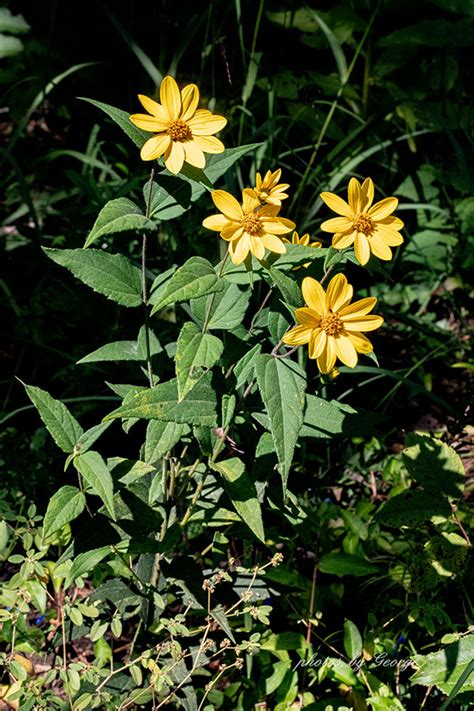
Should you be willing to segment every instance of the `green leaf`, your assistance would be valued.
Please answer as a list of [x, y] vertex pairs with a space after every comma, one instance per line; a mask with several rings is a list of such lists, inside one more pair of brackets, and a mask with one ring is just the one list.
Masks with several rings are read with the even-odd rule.
[[83, 429], [64, 404], [56, 400], [45, 391], [37, 387], [25, 384], [25, 388], [30, 399], [38, 410], [39, 414], [47, 429], [60, 449], [67, 453], [72, 453], [78, 441], [83, 434]]
[[206, 375], [182, 401], [178, 403], [178, 391], [176, 379], [163, 383], [134, 395], [129, 399], [127, 398], [122, 407], [107, 415], [106, 420], [120, 417], [125, 418], [133, 417], [143, 419], [154, 419], [182, 424], [217, 426], [217, 406], [216, 395]]
[[58, 490], [50, 499], [45, 516], [43, 526], [43, 534], [44, 540], [58, 531], [66, 524], [78, 517], [84, 509], [85, 505], [85, 496], [78, 488], [67, 485]]
[[100, 109], [108, 115], [124, 132], [135, 144], [140, 150], [144, 144], [151, 136], [151, 134], [137, 128], [130, 120], [128, 112], [122, 110], [104, 103], [91, 99], [83, 97], [77, 97], [91, 104]]
[[319, 562], [319, 570], [324, 573], [338, 575], [364, 576], [374, 574], [378, 572], [379, 568], [362, 557], [355, 555], [343, 553], [331, 553], [323, 556]]
[[451, 514], [451, 508], [447, 500], [438, 494], [429, 492], [408, 490], [389, 499], [379, 510], [376, 515], [376, 519], [384, 525], [397, 528], [402, 525], [415, 526], [421, 522], [427, 521], [436, 516], [449, 517]]
[[303, 306], [304, 302], [300, 286], [292, 279], [278, 269], [270, 267], [268, 271], [271, 277], [272, 281], [277, 287], [281, 293], [285, 302], [295, 308]]
[[132, 201], [125, 197], [121, 197], [110, 201], [102, 208], [90, 233], [85, 243], [84, 248], [86, 248], [98, 239], [106, 235], [114, 233], [132, 230], [156, 230], [156, 226], [154, 222], [146, 217], [141, 209]]
[[[262, 144], [251, 144], [235, 148], [227, 149], [221, 154], [206, 156], [206, 168], [201, 170], [187, 164], [186, 163], [178, 176], [172, 175], [166, 170], [156, 176], [152, 189], [150, 216], [162, 221], [176, 218], [188, 210], [195, 201], [219, 179], [231, 166], [243, 156], [257, 148]], [[148, 195], [148, 184], [143, 188], [146, 202]]]
[[112, 422], [103, 422], [91, 428], [82, 434], [77, 441], [75, 448], [75, 451], [79, 453], [83, 453], [87, 451], [110, 425]]
[[328, 249], [324, 248], [318, 248], [300, 245], [286, 244], [287, 253], [280, 255], [272, 255], [267, 258], [267, 262], [274, 268], [278, 270], [289, 267], [298, 266], [315, 261], [323, 261], [326, 257]]
[[346, 654], [349, 658], [351, 660], [358, 658], [362, 655], [363, 645], [363, 641], [358, 629], [354, 623], [347, 618], [344, 623], [344, 647]]
[[197, 298], [221, 290], [224, 286], [222, 280], [217, 276], [213, 267], [208, 261], [200, 257], [192, 257], [181, 267], [167, 281], [151, 294], [149, 300], [153, 307], [152, 314], [170, 304]]
[[110, 553], [110, 546], [106, 546], [100, 548], [85, 552], [78, 555], [74, 560], [67, 574], [65, 582], [65, 587], [72, 585], [77, 578], [82, 576], [91, 571]]
[[234, 374], [237, 380], [236, 387], [239, 388], [245, 384], [253, 376], [256, 360], [260, 354], [262, 345], [258, 343], [249, 350], [236, 364], [234, 368]]
[[150, 464], [154, 464], [160, 460], [183, 436], [189, 432], [189, 427], [185, 424], [178, 424], [174, 422], [166, 422], [158, 420], [151, 420], [147, 426], [146, 437], [144, 448], [144, 461]]
[[245, 464], [239, 459], [234, 457], [224, 461], [212, 464], [212, 468], [223, 475], [226, 490], [237, 512], [258, 539], [265, 543], [265, 537], [260, 504], [258, 500], [255, 485], [249, 476], [245, 469]]
[[94, 362], [111, 361], [142, 361], [141, 354], [138, 353], [138, 345], [137, 341], [117, 341], [105, 345], [90, 353], [79, 360], [76, 364], [82, 364]]
[[210, 315], [207, 324], [207, 330], [220, 329], [227, 330], [231, 330], [241, 325], [244, 319], [251, 295], [250, 289], [241, 289], [239, 285], [224, 281], [224, 287], [222, 291], [218, 292], [213, 296], [202, 297], [193, 301], [191, 307], [193, 313], [200, 322], [203, 323], [210, 307]]
[[242, 157], [250, 153], [257, 151], [263, 144], [261, 143], [245, 144], [235, 148], [226, 149], [223, 153], [213, 155], [206, 159], [205, 173], [210, 182], [214, 183], [220, 178]]
[[216, 364], [222, 354], [224, 346], [221, 340], [211, 334], [203, 333], [192, 321], [184, 324], [178, 339], [175, 360], [179, 399], [181, 401], [193, 388], [204, 375], [203, 368], [210, 369]]
[[306, 379], [304, 371], [293, 362], [287, 359], [275, 358], [271, 355], [261, 354], [255, 358], [255, 369], [258, 387], [269, 418], [270, 427], [280, 467], [284, 493], [286, 489], [289, 470], [291, 465], [296, 444], [303, 421]]
[[335, 435], [358, 436], [373, 434], [377, 431], [377, 426], [387, 419], [384, 415], [368, 411], [358, 411], [348, 405], [335, 400], [329, 401], [309, 393], [306, 397], [306, 405], [303, 426], [300, 433], [300, 437], [321, 438], [330, 438]]
[[[437, 651], [427, 655], [414, 655], [413, 660], [419, 668], [414, 675], [410, 678], [410, 682], [427, 686], [436, 685], [444, 694], [450, 694], [459, 679], [467, 670], [474, 658], [474, 634], [470, 634]], [[471, 672], [462, 685], [462, 692], [474, 691], [474, 668], [471, 668]]]
[[406, 438], [405, 442], [407, 446], [404, 450], [402, 456], [404, 464], [411, 478], [421, 484], [425, 490], [435, 493], [457, 498], [461, 496], [464, 488], [465, 474], [463, 463], [455, 451], [444, 442], [420, 433], [410, 433]]
[[141, 305], [142, 298], [141, 273], [139, 269], [131, 264], [128, 258], [118, 254], [114, 255], [95, 249], [86, 250], [80, 249], [61, 249], [43, 248], [48, 257], [70, 271], [79, 279], [94, 290], [104, 295], [108, 298], [124, 306], [135, 307]]
[[74, 460], [74, 465], [83, 478], [87, 485], [89, 485], [94, 493], [102, 500], [110, 516], [115, 520], [115, 513], [113, 497], [113, 480], [105, 462], [99, 453], [94, 451], [88, 451], [83, 454], [78, 455]]

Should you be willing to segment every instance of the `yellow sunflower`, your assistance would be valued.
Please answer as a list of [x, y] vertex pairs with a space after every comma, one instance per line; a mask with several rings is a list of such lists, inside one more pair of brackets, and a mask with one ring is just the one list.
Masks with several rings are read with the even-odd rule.
[[253, 189], [249, 189], [250, 193], [262, 203], [266, 203], [281, 206], [281, 201], [289, 197], [285, 191], [289, 186], [289, 184], [279, 183], [282, 173], [281, 169], [278, 169], [272, 173], [269, 169], [262, 180], [261, 174], [257, 172], [256, 177], [256, 185]]
[[212, 199], [220, 213], [205, 218], [202, 224], [208, 229], [219, 232], [221, 237], [229, 243], [229, 251], [233, 263], [237, 265], [243, 262], [250, 252], [258, 259], [263, 259], [266, 249], [281, 254], [285, 253], [286, 249], [282, 241], [278, 236], [289, 232], [294, 229], [295, 223], [288, 219], [277, 216], [281, 207], [274, 205], [261, 205], [258, 199], [247, 189], [242, 191], [242, 205], [227, 191], [217, 190], [212, 192]]
[[[317, 248], [322, 248], [322, 242], [316, 241], [310, 242], [310, 235], [307, 233], [300, 238], [297, 232], [294, 230], [291, 241], [284, 237], [282, 238], [283, 242], [296, 245], [307, 246]], [[307, 262], [302, 265], [303, 268], [308, 268], [312, 262]], [[302, 267], [294, 267], [293, 270], [297, 270]]]
[[392, 215], [398, 204], [397, 198], [393, 197], [386, 198], [372, 205], [374, 197], [374, 182], [368, 177], [361, 185], [356, 178], [351, 178], [348, 188], [348, 203], [334, 193], [326, 192], [321, 193], [321, 197], [328, 207], [341, 216], [324, 221], [321, 226], [322, 231], [334, 233], [332, 246], [337, 249], [344, 249], [354, 244], [355, 255], [362, 266], [368, 262], [371, 253], [383, 260], [391, 260], [392, 252], [390, 248], [402, 244], [404, 238], [398, 233], [405, 225], [400, 219]]
[[160, 96], [161, 104], [143, 95], [137, 96], [148, 114], [132, 114], [129, 119], [139, 128], [156, 134], [145, 143], [141, 150], [141, 158], [145, 161], [154, 160], [164, 154], [165, 165], [169, 171], [175, 174], [179, 173], [185, 161], [198, 168], [205, 168], [205, 158], [204, 153], [217, 154], [225, 151], [224, 144], [213, 135], [223, 129], [227, 122], [226, 118], [212, 114], [209, 110], [197, 109], [199, 101], [199, 91], [197, 85], [189, 84], [180, 91], [176, 82], [170, 75], [163, 79], [160, 88]]
[[365, 298], [350, 304], [354, 291], [343, 274], [338, 274], [330, 280], [326, 293], [318, 281], [308, 276], [302, 281], [302, 291], [306, 306], [295, 310], [295, 316], [299, 324], [290, 330], [282, 339], [285, 344], [293, 346], [308, 344], [309, 357], [317, 360], [318, 369], [323, 373], [331, 373], [338, 358], [344, 364], [352, 368], [356, 366], [359, 353], [370, 353], [373, 349], [372, 344], [362, 332], [372, 331], [380, 327], [384, 321], [381, 316], [369, 314], [378, 300], [374, 297]]

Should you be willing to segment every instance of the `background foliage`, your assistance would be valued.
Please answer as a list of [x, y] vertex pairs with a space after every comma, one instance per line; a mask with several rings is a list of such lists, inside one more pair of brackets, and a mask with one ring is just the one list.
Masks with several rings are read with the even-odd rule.
[[[469, 455], [469, 306], [474, 214], [471, 156], [473, 123], [471, 50], [474, 28], [471, 2], [345, 2], [337, 3], [215, 2], [198, 5], [186, 1], [141, 7], [134, 3], [11, 3], [0, 12], [2, 215], [1, 336], [2, 388], [0, 455], [3, 467], [0, 529], [3, 677], [0, 695], [12, 708], [174, 706], [215, 709], [288, 708], [439, 709], [451, 693], [450, 708], [467, 709], [472, 702], [472, 587]], [[184, 531], [168, 538], [159, 552], [152, 544], [167, 505], [152, 486], [154, 466], [187, 431], [166, 432], [163, 448], [138, 454], [145, 430], [140, 423], [123, 434], [117, 422], [93, 432], [80, 454], [80, 474], [103, 467], [129, 488], [128, 500], [114, 503], [107, 485], [101, 497], [110, 513], [125, 518], [135, 551], [107, 537], [108, 526], [97, 499], [85, 507], [75, 488], [56, 508], [72, 507], [80, 516], [69, 529], [43, 518], [51, 498], [60, 487], [77, 484], [17, 378], [29, 384], [29, 397], [44, 407], [44, 389], [67, 406], [76, 418], [55, 442], [65, 451], [121, 403], [129, 384], [144, 387], [136, 313], [96, 294], [55, 263], [87, 240], [98, 213], [109, 200], [126, 196], [140, 202], [148, 173], [134, 145], [96, 106], [76, 98], [81, 96], [136, 112], [136, 93], [152, 94], [166, 73], [199, 85], [204, 100], [230, 119], [222, 138], [228, 148], [257, 143], [220, 180], [232, 193], [253, 182], [255, 170], [282, 167], [292, 192], [284, 213], [327, 247], [318, 224], [329, 215], [318, 196], [322, 190], [342, 191], [350, 176], [373, 177], [379, 196], [398, 196], [406, 241], [391, 264], [365, 271], [348, 261], [344, 270], [360, 294], [377, 295], [386, 324], [375, 340], [378, 364], [367, 360], [326, 384], [308, 367], [308, 390], [313, 394], [290, 473], [288, 499], [284, 505], [272, 447], [263, 434], [253, 462], [261, 400], [254, 391], [235, 444], [225, 443], [226, 463], [243, 457], [264, 514], [232, 508], [232, 472], [218, 469], [201, 491], [213, 517], [199, 506]], [[162, 211], [159, 232], [150, 245], [148, 267], [157, 276], [197, 255], [216, 263], [222, 255], [216, 237], [200, 227], [212, 204], [205, 191], [193, 207], [171, 222]], [[225, 353], [236, 360], [244, 328], [269, 353], [285, 318], [275, 299], [253, 320], [267, 289], [257, 280], [250, 305], [235, 292], [232, 330], [225, 333]], [[152, 320], [157, 335], [156, 364], [163, 381], [173, 375], [173, 345], [191, 307], [170, 304]], [[114, 235], [98, 234], [94, 248], [140, 261], [140, 237], [132, 231]], [[88, 355], [109, 342], [125, 341], [118, 363]], [[159, 579], [151, 577], [156, 552], [166, 556]], [[100, 433], [101, 464], [87, 450]], [[212, 484], [227, 479], [213, 505]], [[62, 566], [74, 541], [73, 568]], [[380, 654], [399, 665], [376, 665]], [[191, 312], [199, 319], [203, 305], [194, 301]], [[189, 501], [178, 502], [178, 511], [186, 517]], [[197, 433], [200, 448], [215, 446]], [[222, 336], [217, 316], [211, 333]], [[350, 660], [365, 659], [360, 669]]]

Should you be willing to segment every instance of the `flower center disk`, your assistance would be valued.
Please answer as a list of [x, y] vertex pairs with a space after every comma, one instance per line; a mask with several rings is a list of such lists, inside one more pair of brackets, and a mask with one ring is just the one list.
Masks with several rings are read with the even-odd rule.
[[374, 233], [374, 223], [371, 217], [365, 214], [362, 214], [357, 216], [353, 223], [353, 229], [364, 234], [364, 235], [369, 236]]
[[325, 331], [327, 335], [332, 336], [336, 335], [343, 330], [343, 323], [339, 315], [330, 312], [320, 320], [320, 327]]
[[192, 139], [192, 134], [191, 130], [187, 124], [183, 120], [179, 119], [175, 119], [169, 123], [166, 131], [170, 137], [174, 141], [184, 141]]
[[242, 227], [246, 232], [252, 236], [256, 236], [262, 233], [262, 223], [260, 219], [257, 215], [253, 214], [249, 214], [244, 217], [241, 222]]

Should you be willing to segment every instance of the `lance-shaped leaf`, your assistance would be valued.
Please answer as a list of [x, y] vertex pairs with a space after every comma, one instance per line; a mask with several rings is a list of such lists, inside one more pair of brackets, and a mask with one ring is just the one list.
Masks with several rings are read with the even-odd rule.
[[226, 490], [237, 512], [258, 539], [264, 542], [265, 538], [260, 504], [258, 500], [255, 485], [246, 471], [244, 463], [239, 459], [234, 457], [218, 463], [213, 464], [212, 468], [223, 476]]
[[320, 560], [318, 566], [319, 570], [324, 573], [338, 575], [364, 576], [374, 574], [380, 571], [378, 567], [369, 561], [357, 555], [342, 553], [330, 553], [323, 556]]
[[142, 303], [141, 271], [124, 256], [118, 254], [114, 255], [95, 249], [86, 250], [80, 249], [60, 249], [44, 248], [44, 252], [54, 261], [69, 270], [79, 279], [94, 290], [104, 295], [108, 298], [124, 306], [135, 307]]
[[50, 499], [45, 516], [43, 526], [43, 537], [46, 539], [58, 531], [66, 524], [78, 517], [84, 509], [85, 505], [85, 496], [78, 488], [71, 486], [63, 486]]
[[207, 330], [220, 329], [231, 330], [241, 325], [243, 321], [249, 302], [251, 294], [249, 289], [241, 288], [236, 284], [229, 282], [224, 279], [224, 289], [213, 296], [207, 296], [193, 301], [192, 306], [192, 312], [201, 323], [203, 323], [209, 311], [209, 317], [207, 323]]
[[103, 502], [110, 516], [115, 520], [115, 513], [113, 497], [113, 481], [109, 470], [105, 462], [99, 453], [95, 451], [88, 451], [75, 457], [74, 462], [75, 467], [82, 476], [86, 484], [90, 486], [92, 490]]
[[223, 282], [217, 275], [212, 265], [207, 260], [200, 257], [192, 257], [181, 267], [167, 281], [151, 294], [149, 301], [153, 304], [153, 313], [171, 304], [200, 297], [223, 289]]
[[83, 429], [63, 403], [54, 399], [50, 394], [38, 387], [25, 384], [25, 388], [29, 397], [37, 409], [43, 422], [56, 443], [65, 453], [73, 453], [76, 444], [83, 434]]
[[105, 419], [122, 418], [137, 418], [149, 420], [154, 419], [182, 424], [213, 426], [217, 425], [217, 404], [216, 395], [212, 387], [208, 376], [204, 376], [200, 382], [182, 400], [178, 402], [178, 389], [176, 379], [163, 383], [134, 395], [128, 396], [121, 407], [108, 415]]
[[284, 300], [293, 307], [299, 307], [303, 306], [304, 302], [301, 291], [301, 289], [295, 281], [281, 271], [275, 268], [270, 268], [269, 273], [273, 282], [278, 288], [282, 295]]
[[130, 120], [130, 114], [123, 110], [95, 100], [84, 97], [79, 97], [80, 99], [85, 101], [100, 109], [110, 117], [124, 132], [135, 144], [139, 148], [141, 148], [151, 135], [150, 133], [143, 131], [135, 126]]
[[78, 578], [93, 570], [110, 552], [110, 546], [105, 546], [97, 549], [84, 552], [78, 555], [74, 560], [71, 567], [68, 572], [65, 581], [65, 586], [68, 587]]
[[224, 345], [220, 339], [208, 333], [203, 333], [192, 321], [184, 324], [178, 339], [175, 360], [179, 399], [182, 400], [193, 388], [204, 375], [203, 368], [209, 369], [216, 364], [223, 352]]
[[146, 463], [153, 464], [162, 458], [183, 436], [189, 432], [189, 427], [186, 425], [156, 420], [151, 420], [147, 426], [145, 445], [143, 458]]
[[302, 425], [305, 400], [306, 377], [304, 371], [293, 362], [286, 359], [275, 358], [270, 355], [261, 354], [255, 358], [255, 371], [259, 390], [269, 418], [270, 429], [273, 439], [279, 463], [279, 467], [282, 478], [284, 493], [286, 490], [287, 479], [300, 429]]
[[90, 233], [85, 243], [84, 248], [86, 248], [98, 239], [106, 235], [131, 230], [156, 230], [156, 224], [144, 215], [142, 210], [132, 201], [125, 197], [121, 197], [110, 201], [102, 208]]

